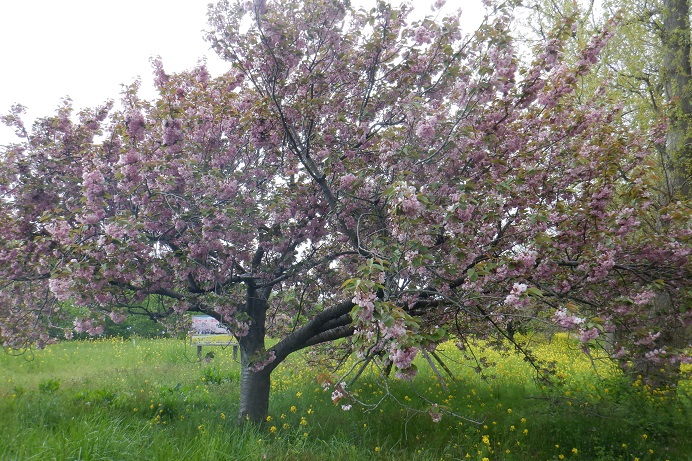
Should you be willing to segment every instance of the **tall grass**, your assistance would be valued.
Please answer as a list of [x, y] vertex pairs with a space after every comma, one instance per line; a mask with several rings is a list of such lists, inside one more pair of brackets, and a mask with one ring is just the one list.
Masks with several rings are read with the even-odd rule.
[[[211, 362], [197, 361], [196, 351], [178, 340], [117, 339], [63, 343], [19, 357], [0, 354], [0, 461], [8, 460], [326, 460], [388, 459], [405, 460], [672, 460], [692, 460], [692, 385], [686, 381], [676, 389], [655, 391], [624, 379], [608, 362], [590, 361], [566, 337], [558, 336], [550, 344], [540, 343], [533, 350], [544, 360], [556, 364], [551, 384], [534, 381], [532, 369], [517, 356], [483, 352], [497, 364], [482, 375], [474, 371], [475, 365], [450, 342], [440, 352], [454, 377], [437, 368], [445, 383], [440, 382], [422, 357], [418, 362], [421, 372], [413, 381], [386, 380], [379, 370], [368, 371], [349, 390], [360, 402], [347, 411], [332, 403], [330, 391], [325, 391], [315, 377], [325, 370], [310, 369], [300, 355], [274, 373], [270, 416], [264, 427], [237, 426], [239, 365], [233, 361], [231, 350], [215, 350]], [[443, 409], [442, 421], [434, 423], [429, 413], [434, 408]]]

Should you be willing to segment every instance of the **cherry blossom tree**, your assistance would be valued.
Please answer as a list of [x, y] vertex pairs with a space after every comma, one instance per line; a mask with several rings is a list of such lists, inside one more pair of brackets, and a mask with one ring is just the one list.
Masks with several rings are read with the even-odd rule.
[[[414, 357], [431, 352], [441, 341], [505, 332], [512, 320], [539, 311], [562, 327], [578, 331], [586, 347], [606, 340], [606, 333], [620, 325], [615, 357], [645, 354], [661, 364], [688, 359], [682, 350], [657, 350], [655, 326], [646, 320], [654, 289], [689, 290], [689, 227], [683, 218], [671, 218], [668, 233], [651, 234], [639, 214], [649, 206], [646, 157], [658, 139], [640, 136], [622, 127], [618, 105], [597, 95], [585, 100], [576, 89], [610, 35], [609, 28], [593, 37], [574, 63], [561, 62], [561, 44], [570, 24], [557, 28], [527, 66], [521, 66], [509, 30], [512, 12], [498, 7], [474, 35], [461, 33], [458, 16], [439, 15], [413, 21], [406, 6], [396, 8], [382, 2], [366, 12], [339, 0], [220, 2], [210, 8], [210, 43], [229, 64], [228, 72], [213, 79], [202, 64], [187, 72], [168, 74], [159, 60], [153, 62], [159, 97], [152, 102], [138, 98], [136, 83], [122, 93], [122, 111], [107, 106], [74, 114], [68, 101], [51, 117], [40, 119], [29, 133], [21, 123], [21, 106], [3, 118], [16, 129], [21, 141], [2, 149], [0, 160], [0, 339], [11, 348], [46, 344], [66, 301], [89, 309], [90, 315], [74, 320], [74, 330], [100, 334], [105, 316], [120, 322], [129, 314], [142, 314], [164, 321], [195, 311], [212, 315], [232, 330], [241, 349], [240, 420], [263, 421], [268, 412], [271, 372], [295, 351], [348, 337], [361, 367], [377, 361], [405, 379], [415, 375]], [[335, 403], [350, 396], [339, 379], [333, 383]], [[690, 322], [690, 309], [682, 306], [675, 321]], [[268, 329], [280, 341], [270, 348], [264, 344]]]

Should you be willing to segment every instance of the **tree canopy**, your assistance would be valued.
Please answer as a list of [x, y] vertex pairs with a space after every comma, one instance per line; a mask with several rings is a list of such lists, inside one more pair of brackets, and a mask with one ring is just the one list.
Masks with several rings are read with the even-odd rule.
[[[663, 228], [647, 219], [656, 194], [650, 183], [650, 154], [662, 140], [659, 133], [639, 133], [620, 122], [621, 106], [598, 91], [586, 97], [577, 90], [616, 27], [609, 23], [568, 61], [562, 55], [571, 24], [557, 24], [527, 63], [521, 62], [510, 31], [512, 11], [497, 7], [475, 34], [462, 33], [457, 15], [409, 20], [410, 10], [381, 2], [367, 11], [337, 0], [251, 1], [221, 1], [209, 8], [210, 43], [229, 64], [228, 72], [212, 79], [203, 64], [180, 74], [168, 74], [159, 60], [152, 61], [159, 97], [152, 102], [138, 98], [136, 83], [122, 93], [122, 110], [108, 105], [74, 114], [68, 102], [26, 131], [19, 106], [3, 120], [16, 128], [21, 140], [0, 150], [0, 339], [9, 348], [47, 343], [66, 302], [89, 308], [90, 315], [74, 320], [74, 329], [99, 335], [106, 314], [117, 323], [130, 313], [180, 321], [184, 313], [201, 312], [214, 316], [231, 329], [240, 342], [242, 369], [240, 416], [258, 422], [267, 415], [270, 372], [294, 351], [346, 337], [363, 363], [391, 364], [402, 378], [414, 375], [416, 354], [454, 336], [462, 343], [470, 336], [510, 335], [517, 322], [532, 318], [577, 331], [586, 346], [608, 344], [615, 359], [643, 356], [661, 366], [689, 359], [685, 352], [658, 346], [656, 324], [692, 320], [689, 304], [660, 313], [652, 307], [655, 291], [688, 292], [690, 276], [689, 216], [671, 211]], [[265, 347], [267, 331], [280, 342]], [[338, 382], [339, 399], [348, 393]]]

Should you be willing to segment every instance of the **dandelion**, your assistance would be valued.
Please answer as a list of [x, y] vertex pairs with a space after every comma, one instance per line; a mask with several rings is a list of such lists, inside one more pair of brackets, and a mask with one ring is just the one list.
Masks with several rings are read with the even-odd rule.
[[490, 444], [489, 437], [488, 435], [483, 435], [482, 438], [483, 445], [484, 444], [489, 446]]
[[272, 416], [270, 415], [269, 414], [266, 418], [266, 421], [269, 422], [272, 420]]
[[296, 395], [297, 398], [300, 398], [302, 396], [302, 392], [297, 392]]
[[563, 459], [566, 457], [562, 454], [560, 454], [559, 453], [558, 458], [562, 460]]
[[527, 435], [529, 431], [527, 430], [529, 429], [524, 429], [523, 432], [524, 435]]
[[290, 412], [293, 413], [295, 413], [297, 410], [296, 406], [291, 406], [290, 408]]
[[221, 419], [224, 420], [226, 419], [226, 415], [222, 412], [220, 415]]
[[375, 453], [379, 453], [380, 451], [380, 447], [378, 446], [377, 445], [374, 449]]
[[303, 426], [306, 426], [308, 423], [306, 419], [307, 418], [302, 417], [299, 424]]
[[573, 454], [576, 454], [574, 455], [578, 454], [578, 449], [576, 448], [572, 448], [572, 450], [571, 450]]
[[290, 424], [288, 423], [284, 423], [282, 427], [284, 428], [282, 429], [288, 429], [290, 428]]
[[526, 421], [526, 418], [521, 418], [520, 422], [522, 423], [526, 423], [527, 419]]
[[648, 435], [646, 434], [642, 434], [641, 438], [642, 436], [642, 440], [643, 438], [644, 440], [648, 439]]
[[272, 433], [276, 433], [277, 431], [277, 430], [276, 426], [271, 426], [270, 428], [270, 432]]

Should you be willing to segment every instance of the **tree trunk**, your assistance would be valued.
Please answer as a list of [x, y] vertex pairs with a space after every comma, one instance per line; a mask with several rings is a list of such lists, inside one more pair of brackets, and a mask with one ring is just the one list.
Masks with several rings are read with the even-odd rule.
[[244, 365], [241, 372], [240, 406], [239, 415], [240, 422], [249, 422], [258, 424], [266, 420], [269, 408], [269, 403], [271, 378], [271, 370], [267, 369], [256, 372]]
[[675, 201], [676, 197], [686, 199], [690, 197], [690, 174], [692, 158], [692, 137], [690, 131], [690, 125], [692, 121], [692, 66], [690, 60], [691, 47], [690, 12], [690, 0], [663, 0], [662, 19], [663, 26], [661, 36], [664, 51], [662, 71], [665, 77], [665, 90], [667, 100], [671, 103], [672, 111], [667, 134], [663, 166], [667, 182], [666, 187], [669, 199]]
[[259, 290], [249, 283], [247, 290], [247, 297], [244, 312], [250, 317], [250, 323], [248, 333], [238, 339], [241, 355], [241, 375], [239, 421], [244, 422], [260, 423], [266, 419], [269, 409], [269, 400], [271, 377], [271, 372], [275, 367], [275, 363], [257, 370], [256, 364], [266, 359], [265, 341], [265, 331], [266, 313], [268, 305], [267, 301], [270, 289]]

